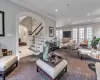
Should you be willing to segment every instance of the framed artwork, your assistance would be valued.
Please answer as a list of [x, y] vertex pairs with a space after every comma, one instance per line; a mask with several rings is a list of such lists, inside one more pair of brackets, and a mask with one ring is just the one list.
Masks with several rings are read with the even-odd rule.
[[49, 27], [49, 37], [53, 37], [54, 35], [54, 28], [53, 27]]
[[0, 11], [0, 36], [5, 36], [5, 31], [4, 18], [4, 12], [2, 11]]

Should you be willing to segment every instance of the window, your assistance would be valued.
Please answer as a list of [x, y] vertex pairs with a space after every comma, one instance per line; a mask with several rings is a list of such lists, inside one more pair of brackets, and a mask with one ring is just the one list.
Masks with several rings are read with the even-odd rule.
[[62, 30], [56, 30], [56, 34], [57, 40], [62, 40], [62, 34], [63, 36]]
[[73, 29], [73, 41], [74, 39], [77, 43], [77, 29]]
[[92, 27], [87, 27], [87, 40], [90, 41], [92, 40]]
[[84, 42], [84, 28], [79, 28], [79, 42]]

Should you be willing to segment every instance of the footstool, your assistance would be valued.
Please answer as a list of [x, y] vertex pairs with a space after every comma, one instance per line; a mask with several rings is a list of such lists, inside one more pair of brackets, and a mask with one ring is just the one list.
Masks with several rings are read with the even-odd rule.
[[66, 60], [64, 59], [60, 61], [57, 65], [53, 66], [52, 66], [40, 59], [36, 61], [37, 68], [37, 72], [41, 71], [40, 70], [52, 80], [54, 80], [58, 79], [58, 78], [61, 74], [62, 73], [63, 73], [67, 71], [67, 64], [68, 64]]
[[88, 49], [78, 49], [78, 57], [80, 53], [81, 57], [81, 61], [83, 59], [83, 55], [87, 55], [87, 57], [89, 53], [90, 55], [92, 50]]
[[5, 76], [6, 72], [8, 72], [12, 67], [12, 66], [16, 64], [16, 68], [18, 65], [18, 57], [16, 55], [12, 55], [10, 56], [4, 56], [0, 58], [0, 74], [3, 78], [3, 80], [5, 80]]

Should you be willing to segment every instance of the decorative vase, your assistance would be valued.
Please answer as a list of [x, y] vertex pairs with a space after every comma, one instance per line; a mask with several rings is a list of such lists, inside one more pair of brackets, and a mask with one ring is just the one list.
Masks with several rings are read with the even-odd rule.
[[92, 46], [92, 48], [97, 49], [97, 47], [96, 46]]
[[43, 47], [43, 59], [47, 61], [48, 61], [49, 57], [48, 54], [49, 46], [47, 45]]

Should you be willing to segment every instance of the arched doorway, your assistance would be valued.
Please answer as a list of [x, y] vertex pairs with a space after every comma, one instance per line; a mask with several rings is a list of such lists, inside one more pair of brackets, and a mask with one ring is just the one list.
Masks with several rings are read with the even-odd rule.
[[[29, 12], [22, 12], [18, 14], [16, 18], [16, 54], [17, 54], [17, 56], [19, 56], [19, 44], [18, 43], [19, 43], [19, 18], [24, 16], [25, 17], [25, 16], [28, 16], [33, 18], [41, 22], [44, 28], [45, 27], [45, 24], [43, 20], [41, 17], [39, 17], [38, 15]], [[44, 29], [43, 30], [44, 30]], [[44, 32], [44, 31], [43, 32]]]

